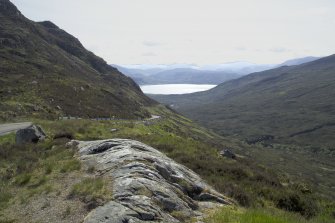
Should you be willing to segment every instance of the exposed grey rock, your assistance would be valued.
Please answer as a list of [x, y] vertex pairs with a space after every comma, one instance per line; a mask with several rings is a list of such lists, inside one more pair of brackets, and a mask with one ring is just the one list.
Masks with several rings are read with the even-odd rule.
[[220, 154], [220, 155], [231, 159], [235, 159], [236, 158], [236, 154], [229, 149], [225, 149], [221, 151]]
[[32, 143], [36, 143], [40, 141], [41, 140], [45, 139], [46, 135], [40, 126], [32, 125], [26, 128], [22, 129], [21, 129], [16, 132], [16, 136], [15, 138], [16, 144]]
[[71, 141], [68, 145], [77, 147], [79, 151], [79, 157], [85, 166], [90, 166], [94, 165], [96, 174], [112, 179], [113, 201], [95, 209], [85, 218], [84, 223], [91, 223], [96, 222], [109, 223], [138, 222], [180, 222], [177, 218], [173, 217], [176, 213], [185, 217], [192, 217], [201, 216], [202, 207], [214, 207], [231, 204], [231, 200], [217, 192], [203, 181], [199, 176], [189, 169], [179, 164], [153, 148], [142, 143], [136, 141], [124, 139], [113, 139], [109, 140], [91, 141], [86, 142], [80, 141]]

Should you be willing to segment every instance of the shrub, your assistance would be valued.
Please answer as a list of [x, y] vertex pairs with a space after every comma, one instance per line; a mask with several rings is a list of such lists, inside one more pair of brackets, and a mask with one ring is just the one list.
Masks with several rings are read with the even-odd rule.
[[29, 182], [31, 178], [31, 174], [26, 173], [22, 173], [24, 174], [18, 175], [15, 179], [15, 184], [16, 184], [20, 186], [26, 185], [28, 182], [29, 184]]
[[297, 194], [287, 194], [289, 195], [284, 195], [283, 197], [278, 199], [276, 206], [279, 208], [289, 211], [297, 212], [308, 218], [314, 217], [318, 212], [318, 207], [316, 203], [313, 199], [309, 198], [303, 197]]
[[65, 138], [70, 140], [74, 139], [74, 137], [73, 133], [69, 132], [61, 132], [56, 134], [55, 134], [53, 138], [54, 139], [58, 139]]

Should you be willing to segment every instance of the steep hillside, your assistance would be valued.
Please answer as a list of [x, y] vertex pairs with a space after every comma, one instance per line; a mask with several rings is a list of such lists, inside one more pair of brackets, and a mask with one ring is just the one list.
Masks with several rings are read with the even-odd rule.
[[198, 121], [224, 135], [234, 135], [241, 138], [246, 138], [250, 141], [266, 135], [271, 139], [273, 135], [275, 141], [285, 142], [327, 147], [333, 147], [335, 143], [333, 135], [335, 131], [335, 55], [297, 66], [286, 66], [271, 70], [252, 74], [245, 77], [222, 84], [209, 91], [179, 96], [152, 96], [159, 101], [172, 105], [174, 109]]
[[36, 23], [25, 18], [9, 0], [0, 0], [0, 112], [0, 119], [8, 119], [19, 116], [33, 116], [56, 117], [61, 116], [102, 117], [119, 116], [126, 117], [143, 117], [148, 115], [142, 110], [142, 106], [150, 105], [154, 102], [145, 96], [137, 85], [129, 78], [120, 73], [117, 69], [110, 66], [102, 59], [87, 51], [77, 39], [48, 21]]

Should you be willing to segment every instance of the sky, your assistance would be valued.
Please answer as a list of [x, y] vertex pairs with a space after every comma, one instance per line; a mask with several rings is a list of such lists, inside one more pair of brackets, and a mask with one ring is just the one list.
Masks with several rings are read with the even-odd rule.
[[34, 21], [40, 21], [49, 20], [79, 39], [85, 47], [106, 60], [109, 64], [166, 64], [181, 63], [202, 65], [207, 64], [214, 64], [237, 61], [246, 61], [264, 64], [279, 63], [289, 59], [307, 56], [327, 56], [335, 53], [335, 0], [329, 0], [94, 0], [11, 0], [25, 16]]

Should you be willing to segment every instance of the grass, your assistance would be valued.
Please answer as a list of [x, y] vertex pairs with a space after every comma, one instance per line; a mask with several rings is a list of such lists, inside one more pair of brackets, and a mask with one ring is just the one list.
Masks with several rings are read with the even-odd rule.
[[14, 135], [7, 135], [0, 138], [0, 178], [1, 182], [0, 197], [0, 211], [5, 208], [8, 207], [17, 201], [26, 203], [31, 198], [36, 195], [44, 193], [49, 193], [53, 191], [53, 182], [61, 177], [59, 174], [64, 174], [80, 170], [80, 163], [77, 159], [73, 157], [74, 152], [55, 142], [49, 139], [42, 143], [29, 145], [22, 145], [18, 146], [12, 143]]
[[[6, 121], [25, 116], [42, 118], [57, 119], [62, 116], [76, 116], [88, 118], [102, 117], [135, 118], [148, 116], [142, 106], [156, 104], [141, 92], [139, 87], [129, 78], [123, 75], [117, 70], [107, 64], [104, 60], [85, 49], [77, 39], [54, 25], [48, 26], [52, 23], [37, 23], [22, 17], [11, 17], [4, 15], [0, 27], [8, 42], [2, 45], [0, 51], [1, 56], [0, 67], [2, 74], [0, 78], [0, 120]], [[18, 39], [25, 39], [24, 43]]]
[[[333, 187], [335, 180], [334, 174], [335, 170], [334, 162], [335, 152], [335, 113], [334, 92], [335, 80], [335, 54], [309, 64], [304, 64], [299, 66], [283, 67], [248, 75], [239, 79], [226, 82], [211, 90], [192, 94], [180, 95], [151, 95], [158, 101], [170, 105], [179, 112], [195, 120], [225, 137], [233, 137], [241, 141], [256, 143], [252, 150], [240, 150], [243, 155], [251, 157], [258, 162], [277, 170], [282, 170], [299, 180], [303, 180], [313, 185], [313, 190], [330, 199], [335, 199], [335, 191]], [[266, 140], [260, 140], [265, 136], [271, 136]]]
[[[233, 148], [233, 150], [246, 149], [251, 149], [254, 147], [237, 143], [235, 141], [220, 137], [213, 133], [196, 125], [189, 120], [181, 116], [177, 115], [162, 107], [153, 107], [148, 111], [152, 114], [160, 114], [163, 118], [154, 124], [146, 125], [142, 122], [130, 121], [101, 121], [79, 120], [70, 120], [54, 122], [37, 120], [37, 122], [46, 128], [53, 135], [62, 132], [66, 132], [72, 135], [77, 139], [82, 140], [91, 140], [111, 138], [128, 138], [138, 140], [154, 147], [161, 151], [178, 162], [183, 164], [195, 171], [212, 185], [219, 191], [235, 199], [241, 205], [248, 207], [261, 207], [265, 205], [275, 206], [282, 209], [299, 213], [307, 217], [317, 216], [320, 211], [317, 196], [313, 193], [305, 193], [308, 183], [301, 189], [299, 181], [292, 181], [284, 174], [277, 173], [261, 165], [256, 164], [249, 159], [244, 158], [240, 158], [236, 161], [223, 158], [218, 155], [218, 151], [222, 148]], [[111, 132], [112, 127], [119, 130], [115, 132]], [[297, 194], [297, 197], [292, 197], [292, 194]]]
[[322, 217], [310, 220], [307, 220], [299, 215], [293, 214], [288, 212], [280, 211], [276, 209], [250, 209], [228, 208], [226, 207], [212, 214], [203, 221], [206, 223], [330, 223], [335, 222], [335, 219], [329, 218], [322, 218]]
[[[161, 119], [152, 124], [147, 124], [138, 121], [122, 120], [109, 121], [71, 120], [56, 121], [34, 120], [34, 122], [42, 126], [49, 136], [47, 141], [39, 145], [29, 146], [25, 148], [17, 148], [10, 143], [9, 137], [3, 140], [5, 146], [0, 148], [0, 166], [1, 176], [6, 176], [8, 179], [5, 184], [13, 187], [13, 179], [19, 178], [24, 179], [25, 174], [32, 177], [28, 181], [22, 180], [17, 182], [25, 182], [21, 185], [14, 184], [15, 191], [11, 189], [6, 192], [13, 196], [6, 204], [8, 208], [17, 199], [13, 192], [18, 192], [24, 199], [53, 190], [51, 182], [57, 181], [60, 176], [75, 172], [84, 172], [91, 176], [95, 168], [89, 167], [86, 171], [74, 157], [74, 152], [64, 147], [66, 140], [61, 138], [52, 140], [55, 136], [65, 132], [79, 140], [91, 140], [113, 138], [126, 138], [138, 140], [160, 150], [168, 156], [192, 169], [202, 177], [218, 191], [234, 198], [240, 205], [250, 208], [276, 207], [303, 215], [307, 218], [316, 218], [321, 215], [330, 216], [335, 209], [333, 202], [322, 199], [312, 191], [307, 193], [308, 183], [302, 187], [300, 181], [293, 181], [285, 175], [254, 162], [249, 158], [238, 157], [237, 161], [220, 157], [217, 152], [223, 148], [231, 148], [235, 151], [241, 149], [252, 150], [254, 146], [246, 146], [228, 138], [219, 137], [212, 132], [198, 126], [189, 120], [161, 106], [149, 108], [151, 114], [162, 115]], [[103, 179], [89, 177], [80, 179], [71, 189], [72, 198], [78, 198], [85, 202], [97, 201], [98, 205], [104, 202], [103, 198], [112, 196], [107, 182]], [[292, 194], [298, 195], [297, 199], [291, 199]], [[323, 212], [328, 205], [330, 210], [325, 213]], [[15, 164], [15, 169], [9, 164]], [[296, 209], [291, 209], [293, 203]], [[119, 130], [109, 131], [114, 128]]]
[[106, 200], [111, 199], [111, 191], [109, 187], [108, 186], [108, 182], [102, 178], [85, 178], [80, 182], [74, 185], [73, 186], [71, 190], [70, 195], [72, 197], [78, 197], [84, 199], [88, 197], [91, 199], [102, 199]]

